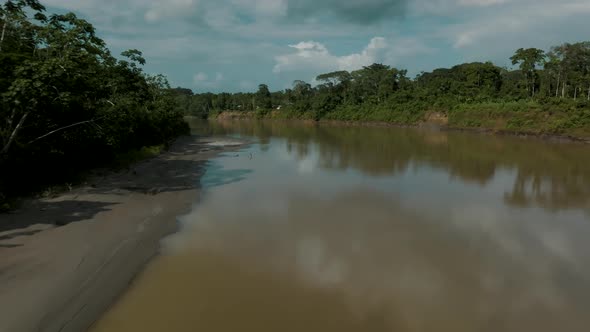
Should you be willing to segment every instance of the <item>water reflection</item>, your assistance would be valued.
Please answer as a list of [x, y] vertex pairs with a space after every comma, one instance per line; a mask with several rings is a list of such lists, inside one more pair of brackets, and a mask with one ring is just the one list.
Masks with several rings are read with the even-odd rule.
[[265, 141], [272, 137], [286, 138], [288, 151], [301, 160], [308, 157], [311, 144], [317, 145], [319, 153], [318, 167], [343, 170], [352, 168], [374, 176], [389, 176], [405, 172], [412, 165], [441, 169], [447, 172], [450, 178], [485, 186], [491, 183], [499, 169], [508, 169], [514, 171], [516, 175], [512, 186], [505, 188], [505, 203], [521, 207], [538, 206], [552, 210], [575, 208], [590, 211], [590, 147], [582, 144], [549, 143], [545, 141], [454, 132], [439, 132], [425, 130], [390, 128], [321, 126], [280, 122], [239, 121], [212, 122], [208, 130], [216, 134], [237, 133], [248, 136], [253, 136]]
[[100, 331], [273, 331], [539, 331], [585, 331], [590, 321], [587, 311], [590, 306], [590, 270], [585, 238], [576, 234], [590, 231], [587, 223], [571, 228], [564, 228], [548, 219], [529, 221], [482, 207], [458, 209], [437, 219], [429, 219], [405, 207], [393, 196], [367, 188], [359, 188], [327, 197], [308, 192], [263, 190], [256, 195], [256, 200], [274, 205], [254, 204], [243, 198], [245, 188], [236, 187], [214, 192], [190, 215], [184, 218], [185, 229], [165, 242], [164, 256], [151, 267], [133, 290], [102, 323]]
[[261, 143], [212, 162], [202, 182], [208, 190], [193, 212], [182, 218], [181, 231], [163, 242], [163, 254], [147, 270], [129, 292], [95, 328], [95, 332], [160, 331], [273, 331], [339, 332], [343, 331], [408, 332], [426, 331], [583, 332], [590, 326], [590, 249], [588, 245], [589, 223], [590, 172], [587, 146], [463, 134], [400, 129], [299, 126], [278, 123], [232, 122], [215, 124], [205, 129], [214, 134], [234, 134], [260, 137]]
[[221, 165], [213, 161], [207, 165], [207, 171], [205, 175], [200, 179], [200, 183], [202, 188], [207, 189], [230, 184], [236, 182], [244, 180], [248, 174], [252, 173], [252, 170], [244, 169], [237, 169], [227, 170]]

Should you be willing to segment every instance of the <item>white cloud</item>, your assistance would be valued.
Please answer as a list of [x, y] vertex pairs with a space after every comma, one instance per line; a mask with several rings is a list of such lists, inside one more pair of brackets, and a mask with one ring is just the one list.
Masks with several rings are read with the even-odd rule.
[[343, 70], [352, 71], [372, 64], [381, 62], [389, 64], [395, 64], [396, 60], [402, 57], [412, 56], [418, 54], [428, 52], [433, 50], [414, 39], [402, 39], [395, 40], [393, 44], [387, 39], [383, 37], [373, 37], [369, 43], [361, 52], [339, 56], [333, 54], [321, 43], [314, 41], [306, 41], [288, 46], [294, 50], [291, 54], [278, 55], [275, 59], [276, 63], [273, 69], [273, 73], [278, 73], [313, 69], [316, 74], [323, 72], [335, 70]]
[[[399, 0], [369, 0], [363, 2], [348, 0], [139, 0], [43, 0], [51, 11], [56, 8], [75, 11], [96, 26], [99, 36], [105, 38], [114, 55], [125, 49], [136, 48], [143, 51], [148, 63], [146, 71], [168, 73], [172, 81], [189, 86], [195, 84], [193, 75], [181, 69], [197, 65], [207, 69], [208, 80], [196, 80], [206, 87], [219, 91], [227, 87], [233, 91], [242, 90], [241, 81], [266, 82], [273, 88], [287, 86], [292, 79], [308, 80], [319, 73], [339, 69], [353, 70], [375, 62], [404, 67], [415, 73], [420, 71], [467, 61], [480, 61], [491, 60], [504, 66], [512, 52], [519, 47], [536, 47], [544, 49], [563, 42], [574, 42], [588, 39], [590, 0], [411, 0], [404, 7]], [[358, 49], [347, 49], [351, 42], [359, 40], [372, 40], [366, 46]], [[397, 15], [404, 12], [405, 7], [406, 21], [402, 26], [395, 23]], [[217, 80], [215, 72], [231, 73], [231, 78]], [[430, 45], [435, 45], [438, 51], [435, 57]], [[390, 8], [384, 15], [373, 15], [384, 12], [382, 8]], [[337, 43], [339, 48], [325, 47]], [[384, 31], [375, 38], [376, 31]], [[380, 25], [369, 25], [378, 20]]]
[[202, 72], [200, 72], [194, 75], [194, 80], [196, 83], [201, 82], [207, 81], [208, 79], [208, 75]]
[[193, 77], [193, 82], [196, 87], [205, 88], [217, 88], [224, 80], [224, 76], [223, 74], [219, 72], [215, 73], [215, 77], [211, 79], [209, 79], [209, 75], [203, 72], [197, 72]]
[[323, 44], [313, 41], [308, 41], [288, 46], [295, 50], [295, 52], [290, 54], [280, 55], [275, 57], [276, 64], [273, 69], [274, 74], [288, 71], [295, 71], [303, 68], [308, 69], [312, 68], [318, 70], [329, 70], [337, 68], [337, 58], [331, 54]]
[[357, 54], [353, 54], [345, 56], [338, 58], [338, 65], [339, 69], [349, 71], [361, 68], [363, 66], [369, 65], [373, 63], [377, 62], [382, 59], [383, 52], [381, 52], [389, 47], [384, 37], [376, 37], [371, 40], [369, 44], [361, 53]]
[[362, 52], [341, 56], [332, 55], [329, 51], [323, 44], [313, 41], [307, 41], [288, 46], [295, 50], [293, 53], [275, 57], [276, 63], [273, 70], [276, 73], [288, 71], [293, 71], [305, 68], [305, 69], [314, 68], [318, 70], [352, 70], [361, 68], [362, 66], [369, 65], [379, 60], [382, 54], [381, 50], [385, 49], [388, 45], [383, 37], [374, 37], [366, 48]]

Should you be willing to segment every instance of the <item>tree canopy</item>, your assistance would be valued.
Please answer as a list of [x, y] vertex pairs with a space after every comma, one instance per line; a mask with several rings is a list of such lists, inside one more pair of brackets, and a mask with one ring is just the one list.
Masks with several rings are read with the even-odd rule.
[[[461, 115], [461, 126], [480, 127], [490, 118], [490, 123], [504, 124], [503, 129], [520, 130], [527, 126], [532, 126], [533, 118], [553, 117], [555, 121], [551, 123], [551, 133], [564, 133], [568, 129], [583, 128], [590, 133], [590, 41], [571, 44], [567, 43], [552, 48], [546, 52], [536, 48], [519, 48], [510, 59], [515, 68], [502, 68], [490, 62], [463, 63], [449, 68], [439, 68], [429, 72], [423, 72], [413, 78], [408, 77], [407, 70], [376, 63], [354, 71], [338, 71], [321, 74], [315, 78], [315, 86], [302, 80], [295, 80], [291, 88], [270, 93], [270, 105], [266, 89], [261, 89], [256, 93], [196, 94], [190, 98], [191, 108], [187, 113], [206, 117], [221, 111], [254, 111], [261, 108], [281, 110], [266, 116], [293, 118], [343, 120], [384, 121], [402, 124], [415, 124], [425, 120], [431, 112], [443, 113], [452, 122], [454, 117]], [[524, 114], [530, 116], [528, 120], [515, 120]], [[542, 109], [546, 115], [534, 113]], [[491, 108], [501, 110], [492, 112]], [[490, 117], [496, 117], [493, 122]]]
[[0, 5], [0, 120], [0, 201], [5, 194], [47, 179], [58, 179], [85, 168], [107, 163], [120, 153], [146, 146], [162, 144], [187, 130], [182, 113], [176, 109], [174, 96], [165, 77], [145, 75], [141, 67], [146, 61], [139, 50], [129, 50], [122, 53], [119, 59], [112, 56], [104, 41], [98, 37], [92, 24], [72, 13], [47, 15], [45, 7], [35, 0], [6, 1]]

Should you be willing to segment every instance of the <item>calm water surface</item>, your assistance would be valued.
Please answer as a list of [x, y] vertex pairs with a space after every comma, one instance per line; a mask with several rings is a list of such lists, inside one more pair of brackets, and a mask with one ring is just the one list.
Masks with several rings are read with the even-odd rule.
[[590, 331], [590, 147], [578, 144], [552, 144], [543, 141], [408, 129], [318, 126], [280, 123], [228, 122], [204, 125], [195, 123], [195, 132], [253, 138], [254, 144], [239, 152], [226, 154], [211, 162], [202, 181], [204, 196], [189, 215], [181, 217], [181, 232], [165, 240], [163, 255], [154, 261], [118, 304], [96, 325], [95, 332], [201, 331], [212, 332], [257, 331], [339, 332], [354, 331], [519, 331]]

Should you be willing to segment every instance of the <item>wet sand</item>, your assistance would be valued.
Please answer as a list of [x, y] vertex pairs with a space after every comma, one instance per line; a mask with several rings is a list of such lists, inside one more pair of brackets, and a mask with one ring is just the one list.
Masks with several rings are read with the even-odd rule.
[[13, 213], [0, 215], [0, 331], [38, 332], [61, 331], [86, 331], [127, 288], [133, 279], [158, 252], [161, 238], [177, 230], [177, 217], [188, 212], [200, 196], [199, 178], [204, 174], [206, 161], [221, 152], [236, 149], [241, 142], [216, 139], [199, 139], [195, 137], [186, 137], [178, 140], [169, 151], [158, 157], [138, 164], [125, 171], [88, 180], [88, 184], [53, 198], [34, 200], [26, 203], [20, 210]]

